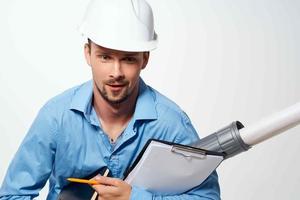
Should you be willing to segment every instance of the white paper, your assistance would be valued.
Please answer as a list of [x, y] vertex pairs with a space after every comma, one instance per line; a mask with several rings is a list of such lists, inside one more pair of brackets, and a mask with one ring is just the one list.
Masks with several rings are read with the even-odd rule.
[[[175, 153], [171, 151], [173, 146], [155, 141], [152, 141], [144, 153], [141, 159], [125, 180], [128, 183], [145, 189], [153, 193], [166, 195], [179, 194], [191, 189], [200, 184], [210, 175], [223, 160], [223, 156], [208, 155], [202, 156], [198, 154], [198, 158], [194, 157], [186, 157], [179, 153]], [[185, 155], [192, 155], [187, 151]]]

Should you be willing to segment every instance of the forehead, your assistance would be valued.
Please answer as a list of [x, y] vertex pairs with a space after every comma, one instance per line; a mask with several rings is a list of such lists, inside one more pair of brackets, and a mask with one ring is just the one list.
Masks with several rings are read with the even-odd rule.
[[143, 52], [130, 52], [118, 50], [107, 48], [96, 44], [92, 42], [91, 44], [92, 48], [92, 49], [95, 53], [112, 54], [120, 55], [137, 56], [143, 54]]

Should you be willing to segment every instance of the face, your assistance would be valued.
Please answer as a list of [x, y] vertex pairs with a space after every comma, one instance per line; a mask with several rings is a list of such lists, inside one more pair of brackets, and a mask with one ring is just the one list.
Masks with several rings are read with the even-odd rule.
[[138, 90], [138, 85], [139, 77], [141, 70], [145, 68], [148, 61], [149, 56], [149, 52], [129, 52], [114, 50], [102, 47], [92, 42], [85, 45], [85, 55], [87, 63], [91, 66], [95, 89], [101, 96], [106, 101], [111, 104], [119, 104], [125, 101], [131, 95]]

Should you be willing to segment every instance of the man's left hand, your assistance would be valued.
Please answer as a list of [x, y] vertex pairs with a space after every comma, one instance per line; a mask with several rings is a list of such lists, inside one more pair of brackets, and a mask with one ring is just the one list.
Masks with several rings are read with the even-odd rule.
[[92, 185], [92, 186], [96, 191], [98, 194], [98, 200], [129, 200], [131, 192], [131, 186], [123, 180], [115, 178], [100, 176], [100, 175], [93, 178], [93, 179], [97, 181], [99, 184]]

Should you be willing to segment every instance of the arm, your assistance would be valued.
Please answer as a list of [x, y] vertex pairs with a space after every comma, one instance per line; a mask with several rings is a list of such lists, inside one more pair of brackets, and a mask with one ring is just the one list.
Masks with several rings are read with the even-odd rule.
[[9, 167], [0, 190], [0, 200], [11, 199], [21, 199], [28, 200], [38, 196], [39, 192], [45, 184], [49, 177], [52, 169], [52, 163], [53, 163], [56, 145], [54, 140], [56, 132], [56, 124], [52, 117], [48, 114], [52, 112], [47, 107], [43, 107], [40, 111], [19, 148]]
[[206, 179], [202, 184], [191, 190], [185, 193], [178, 195], [167, 195], [163, 196], [159, 195], [155, 195], [143, 189], [133, 186], [131, 186], [122, 180], [116, 178], [104, 177], [98, 176], [94, 178], [100, 183], [92, 187], [97, 191], [99, 195], [99, 199], [104, 200], [129, 200], [127, 199], [136, 200], [141, 200], [139, 199], [148, 200], [180, 200], [184, 199], [189, 200], [220, 200], [219, 192], [220, 193], [218, 184], [217, 183], [217, 175], [215, 171], [211, 176]]
[[[94, 189], [96, 189], [100, 196], [102, 200], [119, 199], [126, 199], [137, 200], [141, 199], [150, 200], [176, 200], [180, 199], [191, 200], [195, 199], [200, 200], [220, 200], [220, 190], [218, 182], [218, 177], [216, 172], [213, 172], [203, 183], [196, 187], [182, 194], [174, 195], [156, 195], [141, 188], [134, 186], [130, 186], [125, 182], [119, 179], [112, 178], [106, 177], [98, 177], [97, 181], [99, 182], [99, 185], [94, 185]], [[196, 132], [187, 116], [183, 112], [179, 120], [177, 117], [176, 122], [168, 121], [168, 126], [165, 130], [166, 130], [165, 135], [169, 133], [176, 135], [174, 142], [184, 144], [191, 144], [199, 140], [198, 134]]]

